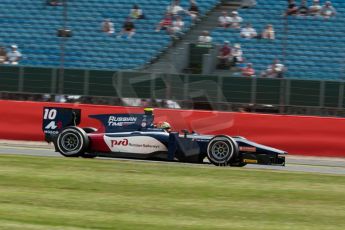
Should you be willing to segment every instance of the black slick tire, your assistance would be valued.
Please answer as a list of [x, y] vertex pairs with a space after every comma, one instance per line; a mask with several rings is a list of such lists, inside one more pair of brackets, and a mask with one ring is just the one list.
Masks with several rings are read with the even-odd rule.
[[88, 147], [89, 143], [89, 140], [87, 135], [85, 131], [82, 129], [78, 127], [70, 126], [72, 127], [67, 127], [60, 132], [56, 140], [56, 148], [63, 156], [68, 157], [76, 157], [83, 156], [84, 153]]
[[231, 164], [231, 162], [238, 158], [239, 151], [238, 144], [231, 137], [224, 135], [220, 135], [213, 137], [209, 142], [209, 143], [207, 147], [207, 157], [209, 161], [213, 164], [217, 166], [227, 166]]

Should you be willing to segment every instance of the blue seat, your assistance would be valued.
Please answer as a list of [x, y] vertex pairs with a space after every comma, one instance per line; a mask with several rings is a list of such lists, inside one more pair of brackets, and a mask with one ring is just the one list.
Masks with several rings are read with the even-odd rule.
[[[345, 21], [345, 1], [338, 0], [332, 1], [338, 12], [337, 17], [333, 19], [325, 20], [322, 18], [307, 18], [291, 16], [286, 19], [282, 15], [286, 8], [286, 0], [257, 0], [257, 4], [255, 8], [247, 9], [240, 9], [238, 13], [243, 17], [245, 22], [251, 22], [257, 31], [261, 31], [265, 24], [273, 24], [276, 34], [276, 40], [273, 42], [253, 39], [249, 40], [239, 38], [239, 32], [237, 31], [219, 28], [215, 28], [212, 32], [215, 43], [221, 43], [225, 38], [230, 40], [233, 43], [237, 42], [241, 43], [245, 58], [254, 64], [255, 69], [260, 71], [266, 68], [275, 57], [284, 60], [289, 72], [287, 76], [291, 77], [295, 74], [300, 77], [306, 76], [309, 78], [326, 78], [335, 79], [337, 77], [341, 80], [341, 64], [345, 58], [344, 50], [345, 48], [345, 29], [343, 25]], [[339, 13], [344, 10], [343, 14]]]
[[[73, 37], [67, 39], [65, 43], [67, 65], [71, 67], [87, 67], [90, 63], [97, 67], [113, 69], [118, 66], [122, 68], [137, 67], [146, 64], [146, 62], [156, 56], [170, 45], [171, 39], [165, 32], [159, 33], [154, 32], [155, 26], [162, 17], [168, 3], [164, 4], [159, 0], [146, 0], [140, 1], [139, 5], [147, 12], [147, 19], [143, 20], [135, 21], [135, 25], [138, 29], [135, 36], [131, 40], [125, 39], [117, 39], [116, 36], [106, 36], [100, 31], [101, 23], [104, 18], [110, 18], [114, 21], [116, 31], [119, 32], [123, 22], [128, 15], [133, 4], [139, 2], [135, 0], [117, 1], [111, 0], [100, 0], [96, 1], [68, 1], [68, 25], [73, 31]], [[23, 65], [54, 65], [59, 66], [59, 61], [45, 61], [56, 59], [56, 55], [60, 55], [60, 43], [62, 39], [56, 37], [56, 29], [62, 27], [62, 19], [63, 7], [42, 7], [44, 2], [40, 0], [2, 0], [0, 3], [0, 27], [1, 41], [6, 45], [16, 43], [27, 58], [23, 61]], [[208, 0], [199, 4], [203, 15], [204, 14], [219, 3], [219, 0]], [[189, 30], [191, 22], [189, 17], [184, 17], [186, 30]], [[181, 1], [181, 4], [190, 6], [188, 1]], [[122, 65], [114, 65], [114, 61], [125, 63]], [[133, 61], [130, 57], [134, 56], [138, 58]], [[125, 61], [131, 65], [126, 65]]]

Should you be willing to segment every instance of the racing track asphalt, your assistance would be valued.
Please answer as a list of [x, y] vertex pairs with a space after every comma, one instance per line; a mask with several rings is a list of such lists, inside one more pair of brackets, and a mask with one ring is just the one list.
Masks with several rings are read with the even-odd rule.
[[[248, 165], [243, 168], [270, 170], [288, 171], [303, 172], [328, 174], [345, 175], [345, 158], [325, 158], [307, 157], [295, 156], [289, 155], [291, 156], [287, 156], [286, 165], [285, 167], [277, 166], [252, 165]], [[45, 143], [39, 142], [20, 142], [6, 141], [0, 140], [0, 154], [15, 155], [41, 156], [56, 157], [63, 157], [57, 153], [53, 151], [53, 146]], [[103, 158], [101, 159], [121, 160], [125, 160], [129, 161], [129, 159], [109, 158]], [[182, 163], [176, 162], [159, 162], [161, 163], [178, 164]], [[208, 164], [203, 165], [210, 168], [215, 166]], [[136, 161], [145, 162], [149, 161], [143, 160], [134, 160]], [[183, 163], [190, 166], [197, 164], [189, 164]]]

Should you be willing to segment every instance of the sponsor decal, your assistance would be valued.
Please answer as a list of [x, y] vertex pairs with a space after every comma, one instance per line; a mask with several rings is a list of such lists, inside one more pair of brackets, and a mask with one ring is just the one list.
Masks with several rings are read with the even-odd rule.
[[57, 127], [58, 129], [62, 129], [63, 126], [61, 121], [58, 121], [57, 123]]
[[52, 130], [45, 130], [44, 133], [47, 134], [58, 134], [59, 132], [60, 131], [54, 130], [56, 131]]
[[109, 116], [108, 121], [108, 126], [120, 126], [118, 127], [134, 124], [136, 122], [137, 118], [138, 117], [121, 117], [113, 116]]
[[249, 163], [256, 164], [259, 162], [257, 160], [253, 159], [243, 159], [244, 164], [245, 163]]
[[153, 152], [168, 151], [166, 146], [155, 138], [147, 136], [130, 136], [125, 138], [123, 137], [112, 137], [104, 136], [104, 140], [105, 142], [111, 150], [113, 152], [126, 152], [131, 153], [148, 154]]
[[255, 147], [251, 147], [241, 146], [239, 148], [240, 151], [247, 152], [256, 152], [256, 148]]
[[52, 121], [46, 125], [44, 129], [44, 133], [49, 134], [57, 134], [60, 132], [58, 131], [62, 129], [62, 123], [61, 121], [55, 122], [56, 121]]
[[162, 146], [158, 145], [144, 144], [137, 144], [129, 143], [129, 146], [139, 148], [145, 148], [158, 149]]
[[128, 139], [125, 139], [121, 140], [111, 140], [111, 146], [113, 147], [117, 145], [127, 146], [128, 144]]
[[145, 144], [129, 143], [128, 139], [125, 139], [121, 140], [111, 140], [111, 145], [112, 147], [117, 146], [127, 146], [139, 148], [148, 148], [159, 149], [160, 146], [158, 145]]
[[51, 121], [47, 126], [46, 124], [45, 129], [50, 130], [48, 129], [53, 130], [54, 130], [58, 127], [55, 122], [56, 121]]

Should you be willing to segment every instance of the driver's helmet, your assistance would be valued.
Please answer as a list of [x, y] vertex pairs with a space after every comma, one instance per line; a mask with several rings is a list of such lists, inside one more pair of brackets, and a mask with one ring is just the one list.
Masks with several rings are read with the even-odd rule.
[[171, 127], [169, 123], [167, 122], [163, 122], [159, 124], [158, 123], [158, 128], [164, 129], [165, 130], [169, 132], [171, 129]]

